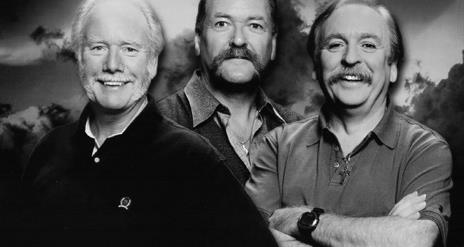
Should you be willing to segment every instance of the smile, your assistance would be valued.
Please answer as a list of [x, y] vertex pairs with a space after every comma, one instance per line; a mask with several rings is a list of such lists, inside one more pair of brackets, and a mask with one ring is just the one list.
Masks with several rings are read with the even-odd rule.
[[125, 84], [124, 82], [119, 82], [107, 81], [102, 83], [104, 84], [102, 85], [113, 87], [117, 87], [121, 86]]
[[361, 76], [355, 75], [343, 75], [341, 78], [342, 80], [356, 82], [363, 81], [363, 78]]
[[129, 80], [118, 78], [119, 79], [113, 78], [98, 78], [96, 81], [101, 84], [108, 87], [119, 87], [123, 86], [131, 81]]

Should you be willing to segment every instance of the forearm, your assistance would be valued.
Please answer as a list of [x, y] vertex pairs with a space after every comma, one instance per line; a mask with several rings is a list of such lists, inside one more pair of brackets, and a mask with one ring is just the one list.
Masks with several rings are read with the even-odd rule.
[[[320, 216], [320, 220], [315, 230], [311, 235], [313, 239], [318, 243], [325, 246], [422, 246], [433, 246], [438, 236], [438, 228], [436, 224], [429, 220], [422, 220], [410, 219], [397, 216], [371, 217], [348, 217], [325, 213]], [[310, 211], [313, 209], [306, 206], [297, 207], [277, 209], [269, 219], [270, 227], [289, 235], [301, 239], [305, 238], [300, 236], [298, 231], [297, 222], [303, 212]]]
[[422, 247], [433, 246], [438, 236], [438, 228], [434, 222], [427, 220], [412, 220], [393, 216], [357, 218], [340, 216], [328, 214], [323, 214], [321, 218], [320, 222], [316, 229], [312, 234], [314, 240], [324, 245], [333, 246], [409, 246], [418, 246]]

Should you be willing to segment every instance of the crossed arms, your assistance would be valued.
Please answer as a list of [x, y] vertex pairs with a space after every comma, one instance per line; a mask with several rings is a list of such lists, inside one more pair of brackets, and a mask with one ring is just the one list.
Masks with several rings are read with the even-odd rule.
[[[446, 244], [446, 216], [449, 216], [449, 189], [453, 186], [450, 178], [452, 164], [450, 151], [446, 143], [434, 141], [425, 145], [409, 148], [414, 149], [405, 159], [405, 166], [399, 170], [401, 174], [397, 192], [400, 199], [392, 208], [390, 212], [366, 217], [342, 215], [335, 212], [328, 212], [320, 216], [320, 221], [315, 231], [311, 235], [317, 244], [325, 246], [433, 246], [441, 238], [444, 245]], [[286, 169], [289, 161], [295, 160], [292, 164], [292, 176], [303, 170], [294, 167], [307, 161], [297, 156], [301, 154], [308, 155], [308, 148], [302, 147], [298, 150], [289, 150], [298, 148], [298, 143], [288, 141], [284, 142], [282, 138], [300, 138], [304, 138], [302, 134], [294, 130], [289, 130], [286, 137], [283, 128], [278, 128], [266, 135], [254, 161], [250, 179], [246, 186], [247, 192], [264, 214], [268, 217], [271, 229], [281, 245], [292, 246], [306, 246], [296, 240], [300, 238], [297, 226], [297, 221], [303, 212], [311, 211], [313, 206], [324, 207], [323, 205], [312, 205], [313, 201], [304, 199], [297, 203], [285, 200], [301, 192], [293, 190], [286, 184], [290, 178]], [[419, 196], [415, 191], [419, 191], [423, 195]], [[298, 184], [296, 188], [300, 189], [302, 185]]]
[[[328, 213], [321, 215], [320, 222], [316, 229], [312, 234], [312, 238], [317, 242], [327, 246], [433, 246], [435, 240], [437, 239], [439, 232], [437, 225], [433, 222], [429, 220], [418, 220], [420, 216], [419, 211], [425, 208], [425, 195], [418, 196], [417, 192], [413, 192], [405, 197], [393, 207], [388, 216], [382, 217], [368, 217], [360, 218], [340, 216]], [[277, 209], [269, 219], [271, 230], [281, 246], [309, 246], [298, 240], [301, 237], [298, 231], [296, 223], [302, 213], [312, 209], [306, 206]]]

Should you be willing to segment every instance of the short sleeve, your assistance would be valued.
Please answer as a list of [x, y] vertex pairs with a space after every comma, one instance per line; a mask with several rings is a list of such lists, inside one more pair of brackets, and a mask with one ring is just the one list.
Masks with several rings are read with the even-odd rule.
[[450, 201], [450, 192], [453, 183], [451, 178], [452, 166], [452, 158], [450, 149], [445, 141], [437, 138], [432, 135], [432, 137], [425, 138], [418, 140], [411, 146], [406, 166], [403, 174], [401, 190], [402, 197], [416, 190], [421, 194], [426, 194], [426, 208], [421, 211], [421, 219], [427, 219], [436, 223], [439, 228], [444, 247], [446, 243], [448, 228], [448, 221], [451, 214]]

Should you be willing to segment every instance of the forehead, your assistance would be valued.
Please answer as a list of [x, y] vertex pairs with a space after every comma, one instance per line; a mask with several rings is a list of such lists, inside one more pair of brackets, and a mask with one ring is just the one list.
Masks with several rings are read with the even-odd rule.
[[271, 20], [270, 19], [270, 8], [268, 0], [211, 0], [206, 2], [206, 14], [207, 18], [213, 18], [219, 15], [226, 15], [233, 18], [241, 18], [245, 19], [252, 18], [262, 18], [267, 21]]
[[86, 38], [93, 38], [97, 37], [110, 40], [117, 40], [134, 39], [139, 41], [147, 41], [149, 29], [148, 24], [141, 10], [136, 6], [128, 2], [120, 1], [100, 1], [91, 9], [84, 23], [84, 33]]
[[387, 41], [389, 35], [387, 23], [384, 17], [378, 12], [369, 6], [357, 4], [347, 4], [349, 5], [344, 5], [338, 8], [332, 13], [323, 26], [323, 33], [324, 37], [335, 34], [338, 34], [347, 37], [353, 37], [361, 36], [365, 37], [366, 35], [378, 37], [381, 41]]

